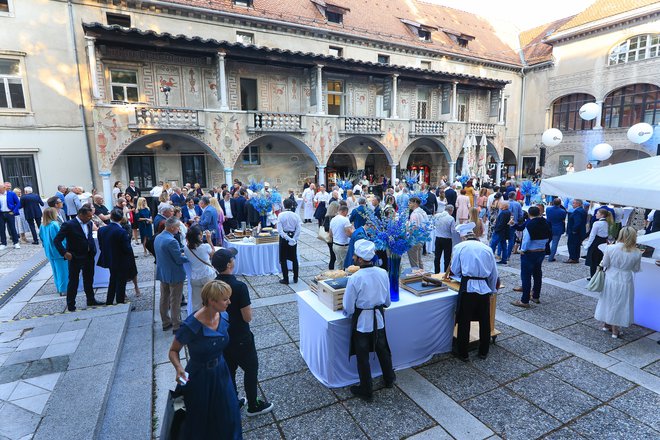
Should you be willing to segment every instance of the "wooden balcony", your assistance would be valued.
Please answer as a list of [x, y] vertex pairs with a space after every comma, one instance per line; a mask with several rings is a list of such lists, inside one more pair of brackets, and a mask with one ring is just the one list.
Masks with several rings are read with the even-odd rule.
[[356, 117], [351, 117], [344, 117], [344, 133], [349, 134], [379, 135], [383, 135], [382, 122], [382, 118]]
[[269, 112], [255, 112], [253, 119], [254, 126], [248, 127], [248, 131], [253, 132], [292, 132], [301, 133], [305, 131], [302, 126], [302, 115], [293, 113]]
[[180, 108], [146, 107], [136, 107], [134, 114], [129, 115], [129, 129], [134, 130], [152, 130], [159, 129], [204, 131], [204, 125], [199, 110]]
[[411, 122], [411, 129], [409, 135], [410, 137], [433, 136], [437, 136], [446, 135], [445, 129], [444, 122], [440, 121], [430, 120], [413, 119]]
[[489, 136], [496, 136], [496, 124], [482, 123], [468, 123], [468, 134], [477, 134]]

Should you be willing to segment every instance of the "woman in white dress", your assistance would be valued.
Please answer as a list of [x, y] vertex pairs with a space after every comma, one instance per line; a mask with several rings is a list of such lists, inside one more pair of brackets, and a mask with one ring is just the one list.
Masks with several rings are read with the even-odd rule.
[[604, 287], [595, 310], [595, 319], [604, 322], [603, 331], [611, 331], [613, 339], [621, 336], [620, 328], [630, 326], [634, 319], [634, 285], [633, 272], [639, 272], [642, 254], [636, 247], [636, 241], [637, 233], [633, 227], [623, 227], [619, 234], [617, 244], [610, 246], [602, 244], [604, 256], [601, 265], [606, 270]]
[[346, 200], [349, 211], [349, 215], [358, 205], [357, 197], [355, 197], [352, 190], [346, 190], [347, 196]]
[[314, 210], [314, 201], [315, 189], [316, 189], [314, 184], [310, 184], [310, 186], [304, 190], [302, 195], [304, 208], [304, 223], [311, 223], [313, 218]]

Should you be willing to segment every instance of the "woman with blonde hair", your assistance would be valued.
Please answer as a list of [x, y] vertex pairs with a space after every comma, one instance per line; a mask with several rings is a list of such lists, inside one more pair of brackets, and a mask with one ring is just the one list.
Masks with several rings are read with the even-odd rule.
[[347, 190], [346, 193], [347, 195], [346, 200], [349, 211], [349, 216], [354, 209], [357, 208], [358, 204], [357, 199], [354, 194], [352, 190]]
[[476, 238], [485, 243], [486, 243], [484, 234], [485, 230], [483, 223], [479, 218], [480, 210], [476, 207], [470, 207], [468, 217], [468, 222], [474, 222], [475, 226], [473, 232]]
[[39, 235], [47, 258], [48, 258], [53, 274], [53, 278], [57, 291], [61, 295], [65, 295], [67, 290], [68, 282], [68, 262], [57, 250], [54, 244], [54, 239], [60, 229], [58, 218], [58, 212], [56, 208], [49, 207], [44, 210], [42, 218], [42, 223], [39, 229]]
[[143, 246], [144, 255], [147, 256], [146, 241], [153, 236], [152, 218], [151, 213], [146, 200], [144, 197], [140, 197], [137, 201], [136, 212], [134, 217], [138, 225], [140, 236], [140, 240]]
[[600, 248], [604, 248], [601, 265], [605, 271], [605, 283], [595, 310], [595, 319], [604, 322], [602, 331], [611, 331], [613, 338], [619, 338], [621, 334], [620, 327], [629, 327], [634, 321], [634, 272], [640, 272], [642, 253], [636, 248], [637, 238], [637, 231], [631, 227], [623, 227], [619, 233], [616, 245], [609, 246], [602, 244]]
[[[185, 386], [177, 387], [183, 394], [186, 411], [186, 420], [183, 438], [190, 439], [209, 439], [213, 438], [234, 439], [242, 438], [242, 431], [239, 404], [228, 366], [223, 355], [229, 342], [228, 328], [229, 324], [229, 317], [226, 311], [229, 304], [232, 291], [229, 285], [220, 280], [213, 280], [204, 285], [201, 291], [202, 307], [183, 321], [169, 349], [169, 359], [176, 371], [175, 381]], [[180, 352], [184, 345], [188, 347], [189, 359], [184, 370], [180, 360]]]
[[214, 207], [218, 214], [218, 228], [220, 236], [221, 237], [217, 237], [217, 241], [218, 245], [222, 246], [223, 240], [223, 233], [224, 231], [223, 224], [225, 220], [224, 211], [220, 205], [216, 197], [210, 197], [210, 205]]

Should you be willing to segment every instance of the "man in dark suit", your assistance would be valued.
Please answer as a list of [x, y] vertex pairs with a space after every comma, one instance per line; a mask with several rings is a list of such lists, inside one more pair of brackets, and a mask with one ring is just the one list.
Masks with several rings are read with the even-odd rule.
[[567, 213], [562, 204], [561, 199], [557, 198], [553, 200], [552, 206], [549, 206], [546, 210], [546, 218], [551, 226], [552, 234], [552, 238], [550, 246], [550, 252], [548, 260], [550, 262], [555, 261], [555, 256], [560, 238], [566, 231], [565, 221]]
[[240, 227], [241, 223], [246, 221], [245, 205], [247, 201], [246, 194], [245, 190], [241, 189], [238, 193], [238, 197], [235, 198], [236, 202], [236, 213], [235, 218], [238, 226]]
[[20, 245], [18, 242], [18, 234], [16, 228], [16, 217], [20, 212], [20, 201], [18, 197], [11, 189], [11, 184], [7, 185], [0, 184], [0, 250], [6, 249], [7, 241], [5, 226], [9, 232], [9, 233], [15, 248], [20, 250]]
[[173, 191], [172, 195], [170, 196], [170, 200], [174, 206], [177, 206], [182, 208], [185, 206], [185, 202], [186, 198], [185, 197], [182, 193], [180, 188], [174, 188]]
[[[76, 216], [62, 225], [54, 240], [54, 244], [59, 253], [68, 261], [69, 275], [67, 291], [67, 309], [72, 312], [76, 310], [75, 303], [79, 282], [80, 272], [82, 271], [84, 289], [87, 299], [87, 306], [103, 305], [94, 298], [93, 284], [94, 272], [94, 259], [96, 252], [96, 246], [92, 234], [92, 224], [93, 210], [88, 204], [80, 207]], [[62, 243], [66, 239], [66, 250]]]
[[568, 215], [567, 232], [568, 237], [567, 244], [569, 254], [569, 258], [565, 263], [575, 264], [579, 262], [581, 242], [587, 237], [586, 231], [587, 217], [587, 213], [584, 209], [582, 200], [578, 199], [574, 199], [572, 204], [574, 211]]
[[[451, 185], [450, 187], [445, 190], [445, 195], [447, 202], [448, 205], [452, 205], [456, 208], [457, 193], [456, 192]], [[456, 214], [457, 210], [455, 209], [454, 208], [453, 216], [455, 220], [456, 218]]]
[[98, 266], [109, 269], [110, 275], [106, 303], [106, 305], [112, 305], [115, 299], [115, 295], [118, 304], [125, 302], [125, 297], [126, 285], [129, 275], [129, 260], [134, 259], [129, 236], [119, 222], [123, 219], [123, 211], [115, 207], [110, 213], [110, 223], [106, 226], [99, 229], [98, 234], [98, 239], [100, 251], [98, 262]]
[[42, 211], [40, 206], [44, 206], [44, 203], [38, 195], [33, 193], [33, 188], [27, 185], [24, 189], [24, 193], [20, 199], [20, 204], [24, 211], [24, 215], [30, 229], [33, 240], [33, 244], [39, 244], [38, 235], [35, 226], [35, 221], [38, 228], [41, 226]]
[[211, 231], [213, 239], [213, 244], [216, 244], [220, 236], [218, 224], [218, 212], [214, 207], [210, 205], [210, 198], [207, 196], [200, 197], [199, 206], [202, 210], [202, 214], [199, 221], [199, 225], [202, 229], [202, 231]]
[[222, 198], [219, 202], [224, 214], [225, 218], [223, 223], [223, 227], [225, 235], [230, 233], [230, 229], [235, 229], [238, 227], [237, 218], [238, 211], [237, 210], [237, 201], [231, 197], [231, 195], [228, 190], [223, 190], [222, 194]]
[[430, 187], [426, 187], [425, 190], [427, 193], [427, 199], [425, 203], [421, 208], [429, 215], [434, 215], [437, 210], [438, 206], [437, 198], [435, 194]]
[[137, 202], [137, 198], [141, 197], [141, 192], [135, 185], [135, 181], [131, 180], [128, 187], [126, 189], [125, 193], [130, 195], [132, 199], [135, 203]]

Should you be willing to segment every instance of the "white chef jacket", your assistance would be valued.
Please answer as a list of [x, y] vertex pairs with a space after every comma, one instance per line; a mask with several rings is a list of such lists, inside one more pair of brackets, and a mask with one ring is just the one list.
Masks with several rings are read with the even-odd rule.
[[496, 293], [496, 288], [498, 273], [494, 256], [491, 248], [477, 240], [466, 240], [455, 246], [452, 253], [451, 272], [458, 277], [467, 276], [482, 278], [487, 278], [487, 280], [469, 280], [467, 284], [467, 291], [482, 294]]
[[371, 333], [373, 330], [373, 313], [376, 313], [377, 326], [378, 330], [384, 328], [384, 323], [382, 314], [374, 310], [367, 310], [379, 305], [389, 306], [391, 304], [389, 292], [389, 281], [387, 272], [379, 267], [367, 267], [359, 270], [349, 278], [343, 299], [343, 315], [350, 316], [355, 312], [355, 308], [364, 309], [358, 318], [357, 325], [357, 331], [364, 333]]

